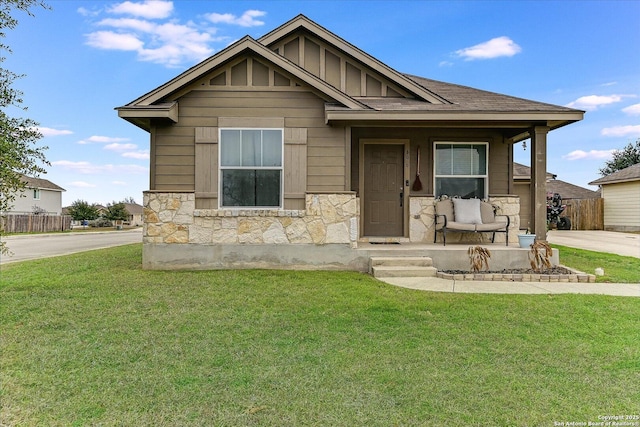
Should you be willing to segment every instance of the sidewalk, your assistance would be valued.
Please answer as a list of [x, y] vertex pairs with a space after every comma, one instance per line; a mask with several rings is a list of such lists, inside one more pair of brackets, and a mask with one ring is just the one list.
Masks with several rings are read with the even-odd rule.
[[547, 235], [547, 239], [550, 243], [575, 248], [615, 254], [623, 256], [630, 256], [640, 258], [640, 234], [604, 231], [562, 230], [550, 230]]
[[640, 284], [589, 283], [539, 282], [508, 282], [486, 281], [460, 281], [436, 278], [380, 278], [381, 281], [397, 286], [412, 289], [437, 292], [470, 293], [517, 294], [591, 294], [640, 297]]

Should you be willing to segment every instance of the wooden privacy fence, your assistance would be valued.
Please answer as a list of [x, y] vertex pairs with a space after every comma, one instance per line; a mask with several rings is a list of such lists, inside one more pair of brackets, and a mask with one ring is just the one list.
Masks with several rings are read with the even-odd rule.
[[65, 231], [70, 230], [71, 226], [71, 216], [65, 215], [40, 215], [26, 214], [24, 215], [7, 215], [1, 218], [4, 228], [4, 233], [19, 233], [42, 232]]
[[595, 198], [593, 199], [568, 199], [564, 201], [567, 205], [566, 209], [561, 216], [565, 216], [569, 218], [571, 222], [571, 230], [604, 230], [604, 199], [600, 198]]

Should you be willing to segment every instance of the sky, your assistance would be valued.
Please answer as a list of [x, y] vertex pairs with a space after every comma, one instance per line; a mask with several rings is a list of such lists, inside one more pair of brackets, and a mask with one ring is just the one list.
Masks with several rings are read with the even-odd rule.
[[[149, 184], [149, 134], [118, 117], [116, 109], [157, 87], [244, 36], [258, 38], [301, 13], [396, 70], [404, 73], [587, 111], [584, 120], [551, 132], [548, 136], [548, 170], [564, 181], [595, 190], [588, 183], [600, 177], [599, 170], [615, 149], [620, 149], [640, 138], [640, 1], [541, 1], [393, 1], [377, 0], [333, 1], [329, 0], [213, 1], [164, 0], [95, 1], [45, 0], [51, 9], [32, 8], [33, 17], [17, 11], [18, 27], [7, 32], [6, 43], [12, 48], [2, 66], [22, 76], [12, 87], [22, 91], [26, 111], [11, 109], [8, 114], [37, 121], [44, 136], [38, 145], [47, 146], [47, 179], [66, 189], [61, 199], [66, 207], [78, 199], [102, 205], [132, 197], [140, 204]], [[515, 161], [529, 165], [530, 149], [518, 143], [514, 148]]]

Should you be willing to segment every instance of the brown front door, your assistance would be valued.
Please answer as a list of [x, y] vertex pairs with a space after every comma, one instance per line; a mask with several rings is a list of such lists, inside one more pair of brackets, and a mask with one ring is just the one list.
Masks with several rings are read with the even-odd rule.
[[364, 144], [364, 151], [364, 236], [377, 236], [396, 237], [403, 236], [403, 210], [404, 189], [403, 184], [404, 170], [403, 155], [404, 149], [403, 145], [371, 144]]

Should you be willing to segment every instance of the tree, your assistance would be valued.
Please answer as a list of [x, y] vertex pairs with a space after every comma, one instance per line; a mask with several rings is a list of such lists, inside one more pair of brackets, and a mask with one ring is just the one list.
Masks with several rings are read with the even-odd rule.
[[120, 220], [125, 221], [129, 219], [129, 213], [125, 207], [124, 203], [115, 203], [115, 202], [111, 204], [107, 204], [106, 208], [107, 210], [103, 217], [111, 221], [115, 221]]
[[[28, 118], [11, 117], [7, 112], [8, 107], [12, 107], [24, 110], [22, 92], [11, 87], [14, 81], [22, 76], [0, 66], [0, 213], [8, 211], [16, 197], [27, 186], [21, 175], [37, 176], [46, 172], [42, 165], [49, 165], [43, 152], [48, 148], [35, 146], [42, 135], [37, 129], [38, 123]], [[34, 16], [30, 9], [35, 6], [49, 7], [40, 0], [0, 0], [0, 49], [11, 53], [10, 47], [2, 41], [6, 35], [6, 30], [14, 29], [19, 22], [11, 14], [16, 9], [25, 12], [30, 16]], [[6, 252], [5, 242], [0, 242], [0, 253]], [[6, 58], [0, 55], [0, 65]]]
[[131, 197], [128, 197], [123, 200], [122, 199], [122, 203], [134, 204], [138, 204], [137, 203], [134, 198], [130, 196]]
[[93, 220], [97, 219], [100, 215], [98, 208], [95, 204], [90, 205], [89, 203], [83, 200], [75, 200], [72, 204], [68, 209], [68, 213], [74, 220], [78, 221], [89, 220]]
[[602, 176], [607, 176], [619, 170], [624, 169], [630, 166], [640, 163], [640, 138], [633, 143], [630, 143], [621, 150], [615, 150], [613, 153], [613, 158], [605, 162], [605, 167], [601, 168], [599, 171]]

